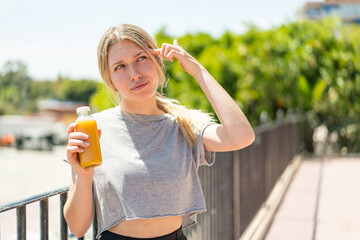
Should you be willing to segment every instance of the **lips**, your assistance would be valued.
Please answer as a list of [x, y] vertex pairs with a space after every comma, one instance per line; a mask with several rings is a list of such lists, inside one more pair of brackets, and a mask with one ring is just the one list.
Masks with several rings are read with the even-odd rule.
[[144, 82], [136, 84], [135, 86], [130, 89], [132, 90], [139, 90], [145, 87], [149, 82], [149, 81], [145, 82]]

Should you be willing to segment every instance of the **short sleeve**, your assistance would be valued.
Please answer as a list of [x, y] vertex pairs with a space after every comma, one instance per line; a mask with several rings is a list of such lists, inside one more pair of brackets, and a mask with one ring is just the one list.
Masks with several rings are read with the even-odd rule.
[[216, 123], [210, 123], [203, 126], [197, 135], [197, 140], [195, 148], [195, 154], [194, 154], [196, 166], [197, 168], [202, 165], [211, 166], [214, 164], [215, 160], [215, 152], [205, 150], [203, 142], [203, 133], [206, 128], [210, 125]]

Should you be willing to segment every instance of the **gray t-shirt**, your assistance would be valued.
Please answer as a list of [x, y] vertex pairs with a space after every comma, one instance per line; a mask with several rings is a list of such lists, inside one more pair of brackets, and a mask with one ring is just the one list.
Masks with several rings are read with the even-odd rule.
[[103, 231], [114, 226], [124, 219], [151, 218], [182, 215], [182, 227], [185, 228], [197, 224], [196, 215], [207, 210], [198, 174], [198, 168], [202, 165], [211, 166], [215, 160], [215, 153], [204, 150], [202, 139], [202, 132], [210, 123], [206, 125], [197, 133], [198, 141], [193, 147], [187, 145], [175, 118], [169, 114], [157, 116], [133, 115], [122, 112], [118, 106], [92, 115], [96, 119], [98, 127], [102, 132], [100, 142], [103, 161], [102, 165], [95, 168], [94, 183], [94, 197], [98, 226], [97, 239]]

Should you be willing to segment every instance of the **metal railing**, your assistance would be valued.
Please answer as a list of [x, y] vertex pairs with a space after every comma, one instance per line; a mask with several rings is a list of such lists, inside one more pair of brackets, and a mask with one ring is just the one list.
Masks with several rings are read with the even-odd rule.
[[[47, 192], [27, 198], [14, 202], [0, 206], [0, 213], [2, 213], [16, 208], [17, 236], [17, 240], [26, 240], [26, 206], [32, 203], [39, 202], [40, 210], [40, 228], [39, 239], [44, 240], [49, 240], [49, 198], [56, 196], [60, 196], [60, 206], [59, 206], [61, 214], [60, 215], [60, 240], [67, 240], [69, 237], [68, 228], [67, 224], [63, 215], [63, 209], [67, 198], [69, 187], [64, 187], [62, 188]], [[95, 227], [93, 231], [93, 239], [95, 240], [96, 227]], [[92, 226], [96, 226], [95, 218]], [[84, 240], [84, 237], [77, 239]]]
[[216, 159], [214, 165], [210, 167], [200, 167], [199, 174], [205, 198], [207, 209], [206, 213], [198, 215], [198, 223], [190, 228], [184, 229], [185, 234], [189, 240], [200, 240], [239, 239], [259, 209], [266, 200], [277, 181], [287, 166], [294, 158], [298, 154], [299, 138], [298, 127], [299, 123], [295, 119], [284, 122], [279, 121], [272, 124], [255, 128], [256, 138], [255, 142], [250, 146], [241, 150], [230, 152], [216, 153]]
[[[200, 167], [199, 174], [208, 212], [196, 216], [198, 223], [192, 227], [183, 230], [189, 240], [201, 240], [238, 239], [245, 230], [258, 210], [267, 198], [276, 182], [289, 163], [298, 153], [299, 137], [297, 120], [287, 122], [277, 122], [273, 124], [259, 127], [255, 129], [256, 139], [252, 145], [239, 151], [217, 153], [214, 165], [210, 167]], [[60, 189], [38, 195], [16, 202], [0, 206], [0, 213], [16, 208], [17, 220], [17, 240], [26, 240], [26, 205], [40, 201], [40, 240], [49, 240], [48, 213], [48, 198], [60, 195], [60, 240], [67, 240], [69, 236], [68, 227], [62, 213], [67, 196], [68, 187]], [[96, 217], [94, 217], [92, 238], [95, 240], [97, 228]]]

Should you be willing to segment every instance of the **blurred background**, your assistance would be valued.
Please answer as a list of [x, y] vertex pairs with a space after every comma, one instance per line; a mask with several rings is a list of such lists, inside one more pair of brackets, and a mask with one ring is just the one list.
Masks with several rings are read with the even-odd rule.
[[[300, 122], [300, 151], [307, 154], [324, 155], [344, 155], [360, 152], [360, 113], [360, 0], [330, 0], [311, 2], [302, 0], [244, 1], [166, 1], [162, 0], [146, 1], [106, 1], [0, 0], [0, 188], [5, 189], [0, 196], [0, 204], [68, 183], [70, 169], [61, 162], [67, 140], [66, 127], [76, 119], [76, 107], [90, 104], [93, 113], [114, 106], [112, 98], [102, 82], [97, 69], [96, 49], [101, 36], [109, 27], [124, 23], [138, 25], [155, 37], [159, 46], [164, 42], [171, 43], [177, 38], [181, 46], [196, 58], [219, 82], [240, 106], [254, 127], [273, 122], [280, 118], [297, 117]], [[165, 94], [178, 100], [186, 106], [212, 112], [211, 106], [194, 79], [182, 71], [179, 63], [165, 62], [168, 82]], [[33, 184], [29, 191], [22, 191], [25, 182], [34, 180], [34, 171], [39, 177], [39, 182]]]

